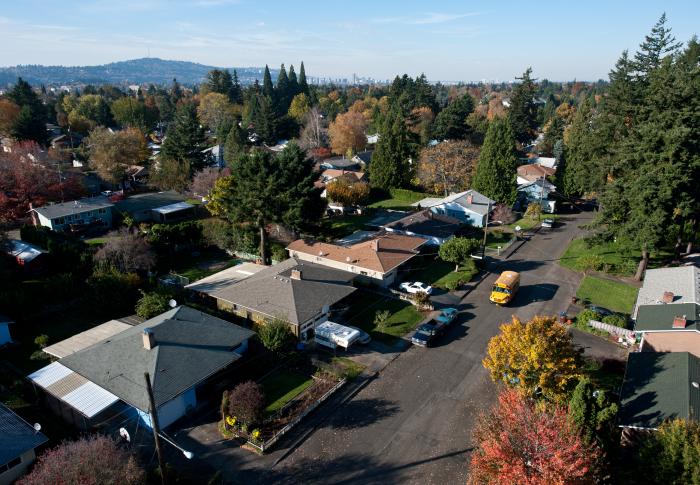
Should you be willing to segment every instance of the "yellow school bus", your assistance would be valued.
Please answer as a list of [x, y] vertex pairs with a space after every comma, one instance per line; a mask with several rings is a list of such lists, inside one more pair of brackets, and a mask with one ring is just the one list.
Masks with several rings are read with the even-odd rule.
[[490, 297], [490, 301], [500, 305], [504, 305], [512, 301], [518, 291], [520, 284], [520, 275], [518, 272], [510, 271], [504, 271], [498, 278], [492, 287], [492, 291]]

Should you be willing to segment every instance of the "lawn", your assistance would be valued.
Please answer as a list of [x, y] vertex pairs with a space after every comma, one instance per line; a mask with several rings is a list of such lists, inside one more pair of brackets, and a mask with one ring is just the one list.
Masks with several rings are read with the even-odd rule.
[[547, 219], [551, 219], [555, 220], [559, 217], [555, 214], [542, 214], [540, 218], [523, 217], [518, 220], [514, 223], [502, 226], [511, 229], [509, 230], [515, 231], [515, 227], [520, 226], [522, 231], [528, 231], [540, 224], [542, 220]]
[[426, 265], [422, 265], [410, 276], [411, 280], [424, 282], [438, 288], [448, 289], [451, 282], [462, 281], [466, 283], [472, 279], [478, 272], [478, 270], [473, 261], [469, 261], [466, 265], [461, 265], [458, 271], [454, 272], [455, 264], [444, 261], [436, 257], [435, 259], [425, 260]]
[[[349, 311], [350, 318], [346, 321], [350, 325], [361, 328], [369, 333], [378, 340], [391, 341], [413, 330], [419, 322], [423, 320], [423, 315], [411, 304], [405, 301], [365, 292], [361, 292], [354, 300]], [[383, 310], [387, 310], [391, 313], [386, 327], [382, 330], [376, 328], [374, 322], [375, 314]]]
[[206, 249], [201, 251], [178, 253], [171, 267], [171, 271], [177, 274], [188, 278], [190, 282], [196, 281], [240, 263], [240, 260], [233, 258], [223, 251], [216, 249]]
[[348, 214], [341, 216], [335, 216], [324, 220], [324, 232], [330, 237], [335, 239], [344, 237], [360, 230], [366, 230], [366, 224], [374, 218], [374, 214], [368, 213], [364, 213], [360, 215], [352, 215]]
[[266, 400], [268, 404], [265, 410], [266, 414], [271, 415], [278, 411], [309, 387], [313, 382], [313, 378], [285, 370], [281, 370], [265, 378], [261, 383]]
[[411, 210], [416, 208], [410, 205], [427, 197], [435, 197], [434, 195], [407, 190], [393, 189], [390, 196], [375, 201], [368, 207], [401, 210]]
[[576, 294], [580, 300], [589, 302], [592, 304], [604, 307], [614, 311], [631, 314], [637, 295], [638, 289], [633, 286], [624, 283], [596, 277], [592, 276], [586, 276], [583, 280]]
[[[579, 259], [584, 256], [599, 256], [603, 265], [602, 270], [609, 273], [630, 276], [634, 274], [636, 270], [641, 256], [640, 252], [624, 248], [613, 242], [605, 242], [588, 246], [585, 239], [582, 238], [573, 240], [560, 260], [560, 265], [575, 271], [579, 270], [577, 263]], [[664, 259], [671, 254], [661, 251], [662, 252], [652, 253], [650, 259], [649, 268], [657, 267], [661, 265]]]

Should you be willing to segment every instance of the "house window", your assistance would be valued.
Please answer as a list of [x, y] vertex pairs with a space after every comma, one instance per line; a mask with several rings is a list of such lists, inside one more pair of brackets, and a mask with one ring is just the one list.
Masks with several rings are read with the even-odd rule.
[[3, 465], [0, 465], [0, 474], [2, 474], [11, 469], [21, 464], [22, 462], [21, 457], [18, 457]]

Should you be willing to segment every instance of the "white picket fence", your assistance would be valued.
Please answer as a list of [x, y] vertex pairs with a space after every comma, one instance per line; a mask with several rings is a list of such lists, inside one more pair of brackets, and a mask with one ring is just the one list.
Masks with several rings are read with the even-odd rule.
[[635, 338], [635, 333], [631, 330], [626, 329], [594, 320], [589, 320], [588, 325], [594, 328], [605, 331], [611, 334], [627, 338], [628, 340], [633, 341]]

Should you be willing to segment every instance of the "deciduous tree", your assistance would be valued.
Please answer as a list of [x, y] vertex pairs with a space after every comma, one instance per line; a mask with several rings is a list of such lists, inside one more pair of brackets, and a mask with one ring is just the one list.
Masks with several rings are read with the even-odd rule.
[[156, 257], [155, 253], [148, 242], [140, 235], [124, 228], [111, 234], [107, 239], [103, 246], [96, 252], [94, 258], [96, 263], [113, 267], [124, 273], [129, 273], [138, 271], [143, 272], [150, 270], [155, 266], [156, 261]]
[[370, 196], [370, 190], [369, 185], [365, 182], [359, 181], [351, 174], [347, 176], [341, 176], [330, 182], [326, 186], [327, 196], [331, 201], [339, 203], [345, 206], [353, 206], [366, 204]]
[[432, 193], [448, 195], [452, 192], [458, 192], [469, 189], [479, 156], [479, 148], [466, 141], [447, 141], [422, 150], [417, 170], [417, 175], [420, 182], [428, 191]]
[[656, 432], [646, 438], [642, 444], [639, 456], [639, 470], [649, 483], [664, 485], [671, 485], [696, 484], [700, 483], [700, 426], [697, 422], [675, 419], [662, 424]]
[[227, 95], [216, 92], [210, 92], [201, 97], [197, 112], [200, 120], [214, 132], [218, 132], [220, 127], [225, 124], [232, 124], [235, 116], [234, 107], [229, 100]]
[[97, 127], [89, 135], [87, 143], [90, 148], [90, 163], [103, 179], [115, 184], [120, 184], [124, 182], [129, 166], [139, 164], [146, 160], [149, 154], [143, 134], [136, 128], [129, 128], [115, 132], [102, 127]]
[[328, 130], [332, 149], [334, 153], [341, 155], [351, 153], [355, 153], [364, 149], [367, 143], [366, 134], [367, 122], [365, 118], [361, 113], [355, 112], [348, 112], [343, 114], [338, 115], [335, 120], [330, 125]]
[[228, 415], [251, 427], [258, 423], [261, 418], [264, 409], [265, 401], [264, 395], [259, 385], [252, 381], [246, 381], [238, 385], [228, 393]]
[[278, 353], [286, 349], [294, 341], [294, 336], [291, 331], [288, 323], [283, 320], [277, 319], [271, 320], [273, 321], [266, 322], [259, 327], [257, 332], [259, 337], [265, 348], [272, 352]]
[[293, 97], [288, 113], [290, 116], [298, 122], [302, 122], [311, 108], [310, 102], [308, 97], [305, 94], [301, 93]]
[[480, 243], [478, 239], [459, 237], [453, 237], [439, 247], [439, 258], [445, 261], [455, 263], [455, 271], [458, 271], [460, 264], [466, 263], [477, 248], [479, 247]]

